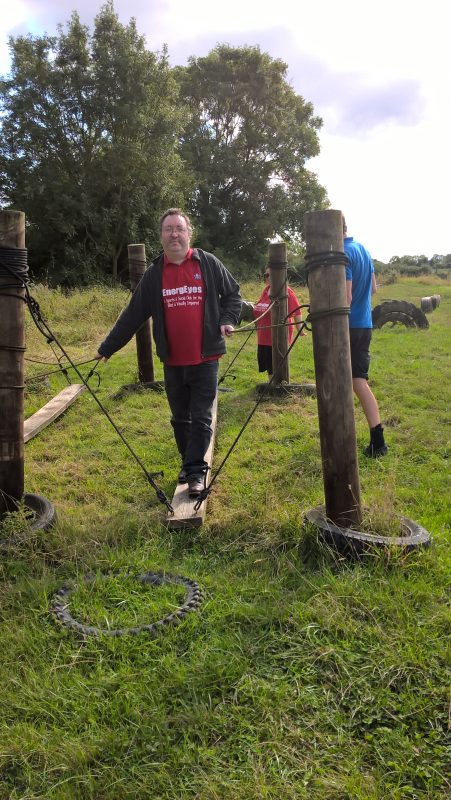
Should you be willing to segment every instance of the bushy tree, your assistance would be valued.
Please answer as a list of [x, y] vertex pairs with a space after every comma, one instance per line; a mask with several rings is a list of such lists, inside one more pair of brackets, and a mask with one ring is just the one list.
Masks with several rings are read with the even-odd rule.
[[190, 108], [190, 118], [183, 135], [181, 153], [195, 176], [195, 191], [192, 197], [192, 211], [200, 223], [204, 245], [253, 264], [267, 251], [268, 239], [280, 234], [285, 240], [298, 240], [302, 233], [303, 214], [307, 211], [326, 206], [326, 194], [314, 174], [305, 168], [306, 161], [319, 153], [318, 132], [323, 122], [313, 112], [313, 107], [293, 90], [286, 78], [287, 66], [282, 60], [272, 58], [257, 47], [232, 47], [220, 44], [205, 58], [190, 57], [188, 67], [177, 70], [183, 96]]
[[27, 242], [30, 251], [29, 260], [36, 273], [49, 276], [50, 280], [72, 284], [109, 274], [116, 278], [129, 241], [145, 241], [151, 249], [156, 246], [156, 219], [164, 207], [183, 200], [186, 185], [178, 151], [183, 112], [178, 99], [178, 88], [168, 64], [166, 53], [154, 54], [147, 50], [144, 38], [138, 34], [135, 21], [122, 26], [110, 1], [102, 7], [95, 20], [92, 35], [74, 12], [65, 31], [59, 26], [58, 36], [20, 37], [10, 40], [12, 63], [11, 75], [0, 83], [1, 134], [0, 139], [0, 165], [1, 203], [25, 211], [28, 223]]

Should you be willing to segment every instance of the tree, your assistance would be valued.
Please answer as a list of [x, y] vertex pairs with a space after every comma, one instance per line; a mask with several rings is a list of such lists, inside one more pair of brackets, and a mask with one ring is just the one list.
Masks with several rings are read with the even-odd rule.
[[139, 240], [156, 247], [156, 221], [162, 209], [181, 200], [187, 188], [177, 150], [183, 115], [183, 110], [178, 100], [178, 90], [164, 52], [160, 55], [149, 52], [132, 19], [128, 25], [121, 25], [111, 1], [102, 7], [95, 21], [92, 35], [73, 12], [65, 33], [60, 25], [57, 37], [20, 37], [10, 40], [12, 67], [10, 78], [0, 82], [1, 135], [0, 162], [1, 202], [25, 211], [29, 225], [27, 237], [31, 264], [37, 272], [63, 283], [74, 284], [110, 272], [116, 279], [121, 256], [125, 256], [127, 243]]
[[233, 255], [250, 264], [267, 250], [267, 240], [278, 234], [288, 241], [299, 239], [302, 234], [303, 215], [307, 211], [326, 206], [326, 194], [314, 174], [306, 169], [305, 162], [319, 152], [318, 132], [322, 123], [319, 117], [314, 116], [312, 105], [296, 94], [286, 79], [287, 64], [278, 59], [273, 59], [257, 47], [234, 48], [227, 45], [219, 45], [205, 58], [190, 57], [188, 67], [177, 70], [183, 96], [190, 108], [190, 117], [182, 138], [181, 153], [195, 176], [195, 190], [192, 196], [192, 211], [202, 228], [203, 242], [207, 248]]

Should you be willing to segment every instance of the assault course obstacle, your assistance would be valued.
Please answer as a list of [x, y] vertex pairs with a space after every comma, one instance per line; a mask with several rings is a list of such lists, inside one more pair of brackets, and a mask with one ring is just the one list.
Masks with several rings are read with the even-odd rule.
[[[26, 294], [25, 289], [26, 274], [28, 270], [25, 245], [25, 213], [18, 211], [0, 211], [0, 520], [5, 513], [15, 511], [21, 502], [34, 511], [44, 506], [48, 506], [49, 502], [39, 496], [24, 493], [24, 355], [25, 349], [24, 316]], [[30, 527], [41, 527], [39, 516]]]
[[363, 519], [361, 506], [355, 431], [348, 317], [349, 309], [347, 305], [342, 213], [336, 209], [306, 213], [304, 221], [304, 229], [307, 248], [306, 260], [310, 298], [310, 318], [313, 339], [325, 504], [309, 511], [304, 520], [318, 529], [321, 538], [346, 554], [359, 555], [375, 547], [399, 546], [405, 549], [430, 545], [430, 536], [422, 527], [401, 516], [398, 537], [372, 535], [359, 530]]
[[327, 518], [339, 526], [359, 525], [362, 520], [355, 426], [349, 336], [348, 307], [346, 291], [345, 266], [346, 261], [343, 248], [343, 225], [341, 212], [334, 210], [307, 213], [303, 221], [307, 247], [306, 262], [308, 269], [308, 282], [310, 298], [310, 320], [312, 331], [323, 476]]
[[270, 395], [301, 394], [314, 396], [317, 388], [311, 383], [305, 383], [295, 384], [290, 382], [289, 338], [287, 325], [288, 315], [288, 296], [287, 292], [288, 278], [287, 246], [285, 242], [278, 242], [269, 244], [268, 263], [270, 298], [273, 304], [271, 311], [272, 345], [272, 359], [273, 377], [270, 384], [264, 384], [257, 387], [257, 391]]
[[[362, 521], [356, 444], [348, 327], [345, 277], [341, 211], [329, 211], [307, 213], [305, 221], [310, 298], [310, 311], [308, 319], [312, 326], [325, 503], [307, 514], [306, 520], [313, 523], [338, 545], [338, 541], [352, 542], [351, 550], [357, 553], [356, 539], [365, 550], [367, 544], [398, 544], [398, 538], [406, 548], [428, 544], [430, 538], [426, 531], [406, 518], [401, 518], [401, 536], [396, 539], [369, 536], [357, 530]], [[22, 499], [33, 510], [45, 507], [47, 518], [49, 502], [38, 496], [24, 494], [23, 446], [24, 442], [23, 403], [23, 363], [25, 350], [23, 316], [25, 293], [33, 317], [36, 321], [24, 276], [27, 271], [24, 230], [24, 215], [20, 212], [0, 212], [0, 396], [0, 515], [15, 509]], [[160, 500], [169, 509], [168, 526], [174, 528], [201, 525], [204, 519], [208, 484], [206, 479], [205, 495], [193, 501], [189, 499], [186, 485], [177, 486], [173, 507], [120, 432], [85, 381], [84, 388], [88, 389], [142, 468]], [[289, 372], [285, 370], [289, 350], [287, 346], [286, 307], [280, 302], [274, 330], [276, 335], [283, 331], [284, 339], [274, 349], [280, 353], [286, 350], [274, 376], [282, 385], [289, 385]], [[276, 296], [281, 302], [287, 297], [283, 286], [274, 281]], [[277, 272], [285, 266], [279, 252], [273, 263]], [[214, 435], [206, 458], [211, 467], [214, 441]], [[216, 397], [213, 423], [216, 428], [217, 404]], [[53, 334], [49, 340], [55, 341], [67, 357]]]

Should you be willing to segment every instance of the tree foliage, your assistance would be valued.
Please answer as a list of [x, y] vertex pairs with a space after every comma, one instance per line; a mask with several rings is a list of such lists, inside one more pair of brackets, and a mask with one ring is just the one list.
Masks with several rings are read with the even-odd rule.
[[121, 25], [111, 2], [103, 6], [96, 18], [92, 36], [74, 12], [65, 31], [59, 26], [58, 36], [20, 37], [10, 40], [12, 67], [10, 77], [0, 82], [1, 131], [0, 150], [1, 203], [25, 211], [29, 225], [27, 236], [31, 264], [38, 273], [49, 275], [56, 282], [77, 283], [110, 273], [115, 277], [129, 241], [144, 241], [151, 247], [155, 246], [156, 220], [162, 208], [182, 200], [186, 184], [180, 165], [178, 143], [183, 116], [178, 97], [178, 88], [164, 52], [160, 55], [149, 52], [132, 19], [128, 25]]
[[187, 67], [170, 69], [165, 49], [161, 54], [149, 52], [133, 18], [127, 26], [120, 23], [111, 0], [98, 13], [91, 33], [74, 11], [65, 28], [59, 26], [57, 36], [22, 36], [10, 39], [12, 66], [10, 75], [0, 83], [0, 205], [23, 209], [28, 220], [27, 241], [33, 273], [56, 283], [72, 285], [111, 275], [115, 278], [126, 260], [126, 244], [135, 241], [146, 242], [150, 254], [158, 245], [157, 220], [162, 210], [170, 205], [188, 205], [195, 218], [199, 244], [228, 258], [235, 265], [258, 264], [267, 252], [268, 240], [281, 235], [296, 251], [302, 244], [303, 213], [325, 206], [327, 194], [304, 164], [319, 152], [320, 119], [314, 115], [312, 105], [296, 94], [286, 79], [287, 65], [254, 47], [234, 48], [219, 44], [206, 58], [191, 58]]
[[260, 254], [267, 251], [267, 240], [278, 235], [289, 241], [298, 239], [302, 234], [302, 222], [305, 211], [324, 207], [326, 200], [325, 190], [318, 184], [316, 176], [305, 168], [305, 161], [319, 153], [318, 132], [322, 123], [314, 114], [312, 105], [296, 94], [286, 79], [287, 65], [279, 59], [273, 59], [257, 47], [234, 47], [219, 45], [203, 58], [190, 57], [188, 67], [177, 70], [183, 96], [190, 108], [190, 118], [183, 135], [181, 153], [195, 175], [195, 190], [192, 196], [192, 211], [200, 222], [204, 245], [208, 248], [237, 256], [247, 263], [254, 263]]

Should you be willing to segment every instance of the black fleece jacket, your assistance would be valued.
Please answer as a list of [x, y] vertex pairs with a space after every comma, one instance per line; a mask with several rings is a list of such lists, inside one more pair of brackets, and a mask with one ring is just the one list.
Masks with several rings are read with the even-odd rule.
[[[165, 329], [162, 296], [162, 282], [163, 254], [160, 254], [149, 266], [135, 290], [130, 302], [120, 315], [112, 329], [98, 349], [101, 355], [108, 358], [125, 345], [148, 318], [152, 316], [153, 326], [153, 335], [158, 357], [164, 362], [169, 355]], [[199, 261], [201, 271], [205, 284], [206, 291], [202, 347], [202, 356], [222, 355], [226, 352], [225, 341], [220, 332], [220, 326], [227, 324], [235, 325], [239, 319], [241, 308], [241, 298], [238, 284], [222, 263], [213, 255], [200, 249], [194, 249], [192, 257]]]

